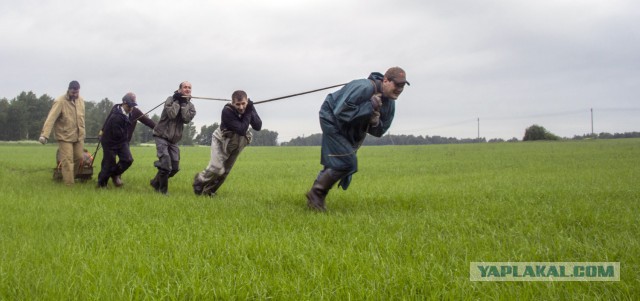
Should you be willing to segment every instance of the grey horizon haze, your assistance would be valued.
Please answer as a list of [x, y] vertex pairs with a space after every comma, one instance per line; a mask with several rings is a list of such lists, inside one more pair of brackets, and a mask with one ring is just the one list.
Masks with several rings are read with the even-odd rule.
[[[255, 101], [311, 90], [367, 77], [373, 71], [384, 72], [388, 67], [399, 66], [406, 70], [410, 83], [397, 101], [395, 120], [389, 133], [396, 134], [476, 138], [478, 117], [481, 137], [509, 139], [513, 137], [521, 139], [527, 126], [537, 124], [562, 137], [591, 133], [590, 108], [594, 109], [594, 132], [640, 132], [640, 103], [640, 2], [623, 0], [573, 0], [509, 1], [505, 0], [401, 1], [283, 1], [103, 1], [25, 1], [0, 3], [0, 61], [1, 67], [0, 98], [12, 99], [24, 90], [55, 97], [64, 93], [69, 80], [79, 80], [84, 100], [98, 102], [106, 97], [117, 104], [128, 91], [136, 92], [140, 108], [146, 112], [171, 95], [181, 81], [191, 81], [194, 96], [229, 98], [234, 90], [244, 90]], [[279, 142], [320, 132], [318, 112], [324, 97], [334, 89], [258, 105], [264, 128], [279, 132]], [[218, 122], [224, 101], [193, 100], [197, 108], [196, 128]]]

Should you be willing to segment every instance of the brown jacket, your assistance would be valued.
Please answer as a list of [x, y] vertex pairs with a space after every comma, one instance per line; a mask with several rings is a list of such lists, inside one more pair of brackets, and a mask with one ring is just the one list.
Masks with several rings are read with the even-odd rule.
[[80, 96], [74, 102], [70, 101], [68, 96], [65, 92], [65, 94], [56, 98], [49, 112], [41, 133], [41, 136], [48, 138], [53, 128], [54, 131], [55, 139], [59, 141], [72, 142], [84, 141], [86, 135], [85, 130], [85, 106], [84, 99]]

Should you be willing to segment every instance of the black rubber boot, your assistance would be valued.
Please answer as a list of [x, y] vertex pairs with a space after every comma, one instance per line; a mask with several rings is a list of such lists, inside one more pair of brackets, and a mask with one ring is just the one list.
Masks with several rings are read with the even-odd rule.
[[202, 195], [203, 191], [203, 187], [204, 185], [199, 179], [199, 173], [196, 173], [194, 177], [193, 184], [192, 183], [194, 193], [197, 195]]
[[204, 186], [203, 193], [204, 194], [210, 196], [215, 196], [215, 195], [217, 191], [225, 181], [227, 176], [227, 174], [226, 173], [221, 176], [216, 177], [214, 180]]
[[158, 178], [159, 171], [151, 181], [150, 179], [150, 184], [154, 189], [154, 190], [158, 191], [159, 187]]
[[158, 188], [156, 191], [166, 195], [168, 192], [168, 181], [169, 177], [167, 173], [161, 172], [160, 172], [158, 176]]
[[346, 173], [346, 172], [331, 170], [333, 169], [326, 169], [321, 171], [317, 178], [314, 182], [311, 189], [306, 193], [307, 200], [307, 204], [310, 209], [318, 211], [326, 211], [325, 203], [325, 199], [329, 191], [335, 183], [339, 181]]

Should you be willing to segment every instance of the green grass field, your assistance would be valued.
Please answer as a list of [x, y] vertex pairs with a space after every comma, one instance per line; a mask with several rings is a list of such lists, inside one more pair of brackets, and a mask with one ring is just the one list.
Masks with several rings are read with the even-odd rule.
[[[327, 198], [327, 214], [307, 211], [305, 195], [319, 170], [319, 147], [249, 147], [243, 152], [229, 178], [214, 198], [195, 197], [190, 186], [194, 174], [205, 167], [209, 159], [209, 147], [182, 147], [181, 172], [170, 180], [169, 197], [156, 194], [148, 184], [154, 173], [155, 147], [133, 147], [135, 163], [123, 177], [124, 188], [95, 189], [98, 166], [92, 181], [68, 187], [51, 180], [55, 157], [55, 145], [0, 144], [0, 300], [127, 300], [131, 299], [206, 300], [212, 299], [339, 300], [433, 299], [437, 300], [520, 299], [637, 300], [640, 296], [640, 140], [634, 139], [559, 142], [363, 147], [359, 152], [360, 167], [348, 191], [333, 189]], [[620, 282], [472, 282], [469, 278], [470, 261], [499, 262], [621, 262]]]

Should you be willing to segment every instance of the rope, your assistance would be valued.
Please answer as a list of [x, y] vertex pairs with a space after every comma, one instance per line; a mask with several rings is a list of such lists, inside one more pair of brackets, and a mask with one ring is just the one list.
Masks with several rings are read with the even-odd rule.
[[308, 91], [279, 97], [254, 102], [254, 106], [256, 104], [265, 103], [278, 100], [289, 98], [293, 97], [312, 93], [337, 87], [343, 86], [347, 84], [345, 83], [341, 84], [333, 85], [331, 86], [322, 88]]
[[[260, 104], [274, 101], [293, 97], [312, 93], [320, 91], [338, 87], [346, 85], [346, 83], [343, 83], [313, 90], [303, 92], [274, 98], [258, 101], [254, 102], [254, 105]], [[194, 96], [190, 96], [190, 98], [197, 99], [213, 100], [230, 102], [230, 99], [218, 98], [204, 97]], [[155, 107], [148, 111], [138, 118], [138, 119], [143, 116], [147, 116], [148, 114], [156, 109], [165, 103], [164, 101]]]

